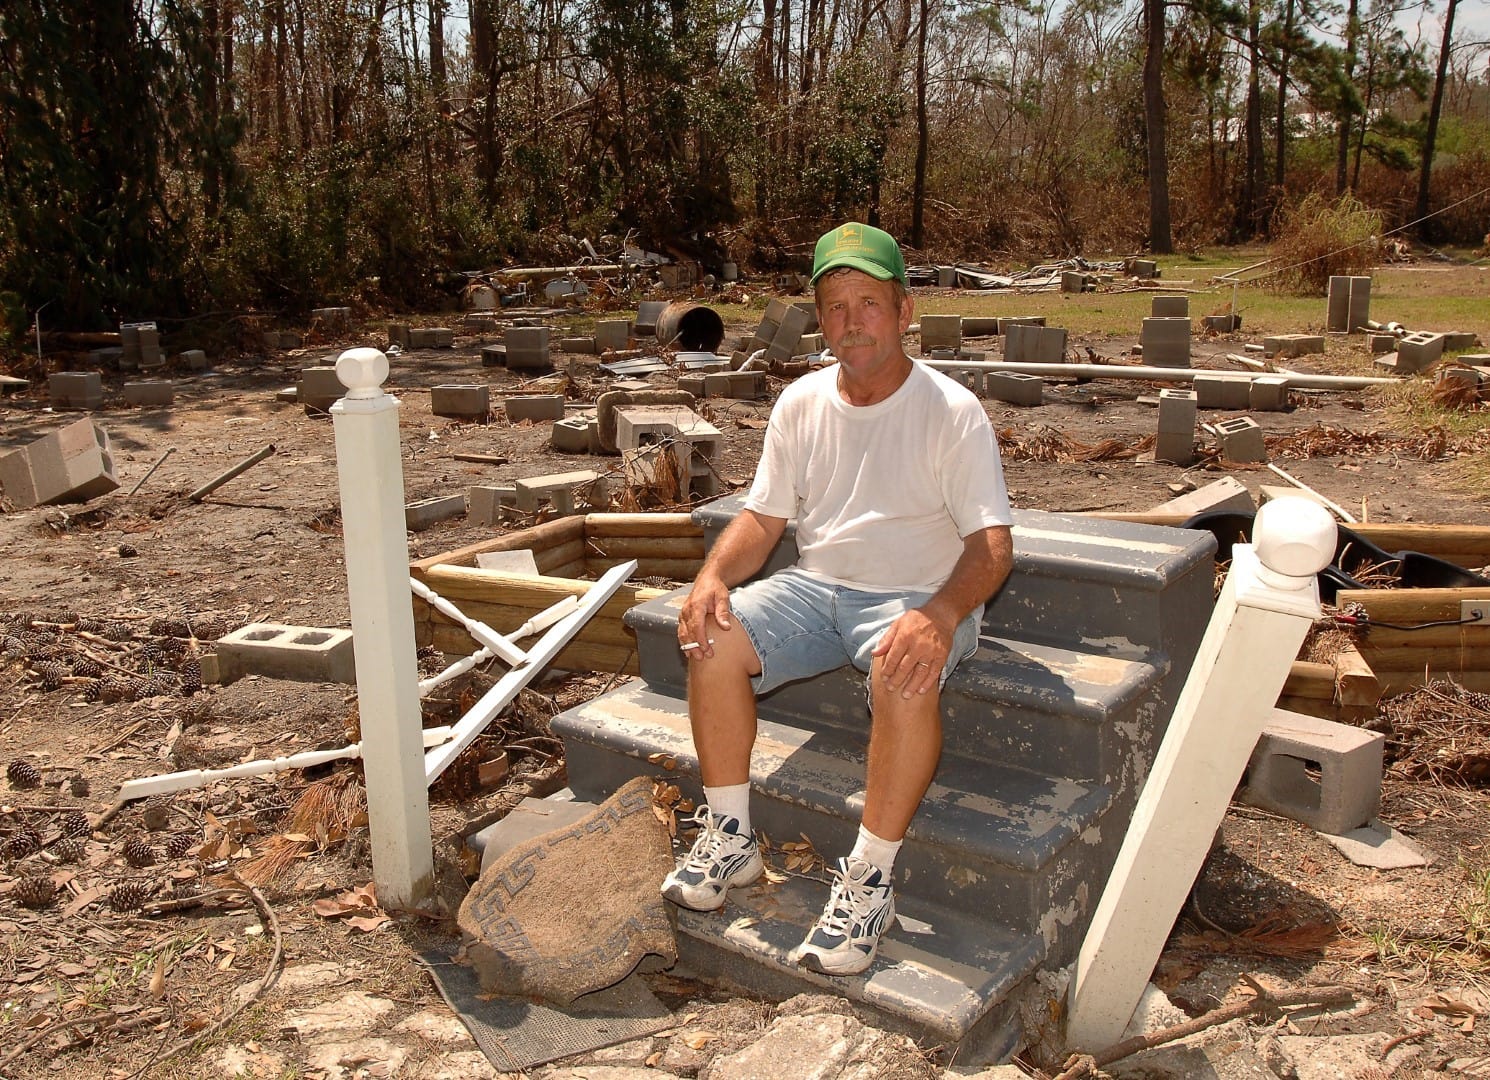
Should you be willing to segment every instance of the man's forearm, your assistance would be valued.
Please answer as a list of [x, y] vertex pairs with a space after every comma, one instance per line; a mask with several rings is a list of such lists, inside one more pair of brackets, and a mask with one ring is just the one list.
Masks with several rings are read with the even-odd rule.
[[784, 533], [787, 520], [764, 515], [744, 509], [725, 529], [710, 550], [699, 576], [709, 574], [716, 577], [726, 586], [732, 588], [747, 579], [763, 566]]
[[978, 531], [963, 539], [963, 551], [946, 582], [921, 609], [928, 615], [954, 629], [973, 609], [990, 598], [1004, 583], [1012, 570], [1013, 558], [1011, 530], [1008, 526], [998, 526]]

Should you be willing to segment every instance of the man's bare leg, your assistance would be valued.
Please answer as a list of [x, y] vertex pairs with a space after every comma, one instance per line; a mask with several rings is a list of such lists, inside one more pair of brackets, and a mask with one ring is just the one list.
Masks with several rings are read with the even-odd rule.
[[887, 841], [901, 841], [934, 776], [942, 746], [940, 695], [936, 690], [907, 699], [884, 683], [878, 658], [872, 667], [871, 686], [873, 714], [868, 757], [865, 805], [862, 823], [870, 832]]
[[727, 630], [710, 620], [710, 635], [714, 638], [713, 657], [688, 660], [688, 701], [692, 734], [700, 765], [702, 783], [709, 788], [749, 783], [750, 753], [757, 734], [756, 698], [749, 679], [761, 672], [761, 664], [747, 635], [735, 620]]

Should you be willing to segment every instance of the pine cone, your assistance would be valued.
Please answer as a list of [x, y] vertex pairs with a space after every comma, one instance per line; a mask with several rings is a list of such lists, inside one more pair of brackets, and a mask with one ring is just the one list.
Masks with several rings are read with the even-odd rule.
[[26, 655], [27, 645], [23, 638], [15, 634], [7, 634], [0, 642], [0, 657], [7, 659], [16, 659]]
[[103, 690], [102, 680], [95, 678], [91, 678], [81, 684], [80, 688], [83, 699], [90, 703], [99, 701], [102, 696]]
[[181, 683], [180, 690], [183, 696], [190, 696], [203, 689], [201, 670], [199, 660], [191, 659], [182, 665], [180, 672], [180, 679]]
[[90, 656], [80, 655], [73, 658], [71, 666], [73, 675], [78, 677], [94, 679], [102, 677], [104, 670], [101, 664]]
[[202, 890], [199, 881], [193, 877], [189, 879], [173, 881], [170, 888], [174, 899], [185, 899], [196, 895]]
[[118, 555], [122, 558], [130, 558], [137, 557], [139, 553], [138, 548], [134, 545], [126, 542], [119, 544], [117, 549]]
[[168, 795], [161, 794], [151, 796], [145, 800], [141, 807], [141, 816], [146, 828], [153, 832], [161, 831], [167, 828], [169, 823], [171, 806], [173, 801]]
[[155, 618], [150, 625], [150, 633], [155, 636], [177, 638], [190, 636], [190, 628], [184, 620], [173, 618]]
[[38, 662], [34, 665], [34, 671], [43, 690], [48, 692], [60, 689], [63, 684], [63, 680], [71, 675], [70, 667], [58, 660], [49, 659]]
[[23, 826], [10, 836], [0, 848], [0, 853], [6, 861], [15, 862], [25, 858], [40, 850], [42, 846], [42, 838], [33, 828]]
[[112, 621], [105, 624], [102, 629], [101, 635], [109, 640], [121, 642], [131, 640], [133, 636], [133, 629], [127, 622], [117, 621]]
[[143, 881], [127, 881], [113, 888], [108, 895], [108, 903], [115, 912], [126, 912], [140, 909], [153, 893], [154, 889], [151, 883]]
[[197, 845], [198, 838], [191, 833], [179, 833], [170, 837], [166, 844], [165, 851], [168, 859], [177, 860], [185, 857], [191, 853]]
[[40, 772], [29, 762], [23, 759], [13, 759], [7, 767], [7, 777], [12, 787], [20, 789], [33, 788], [40, 785], [42, 778]]
[[60, 824], [62, 834], [69, 838], [86, 838], [91, 836], [93, 829], [85, 813], [78, 811], [69, 811], [63, 818]]
[[86, 846], [84, 840], [78, 837], [66, 837], [52, 845], [49, 851], [62, 863], [74, 863], [82, 861], [86, 851]]
[[101, 699], [105, 702], [128, 701], [135, 699], [138, 680], [114, 674], [104, 677], [101, 681]]
[[192, 620], [191, 625], [192, 634], [199, 640], [216, 640], [228, 631], [227, 621], [220, 616], [212, 615], [205, 615]]
[[104, 629], [105, 625], [101, 620], [90, 617], [80, 617], [76, 622], [76, 629], [80, 632], [92, 633], [99, 634]]
[[139, 697], [154, 697], [174, 694], [177, 688], [178, 681], [174, 675], [168, 672], [157, 672], [143, 683], [139, 692]]
[[140, 837], [131, 837], [124, 842], [120, 850], [123, 857], [132, 867], [147, 867], [155, 863], [155, 853], [150, 844]]
[[62, 625], [72, 625], [77, 623], [78, 619], [78, 613], [69, 609], [63, 609], [63, 610], [49, 614], [44, 621]]
[[26, 907], [37, 909], [49, 906], [55, 897], [56, 889], [50, 876], [42, 874], [24, 876], [13, 888], [11, 894], [16, 901]]

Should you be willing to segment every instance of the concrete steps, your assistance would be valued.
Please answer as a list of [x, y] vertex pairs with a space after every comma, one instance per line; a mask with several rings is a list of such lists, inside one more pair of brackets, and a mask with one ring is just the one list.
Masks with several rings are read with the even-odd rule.
[[[831, 987], [900, 1029], [992, 1053], [1008, 1052], [1016, 1035], [1011, 997], [1036, 968], [1061, 966], [1075, 956], [1212, 607], [1212, 535], [1038, 512], [1016, 512], [1014, 573], [985, 613], [979, 651], [955, 671], [944, 692], [944, 752], [931, 789], [913, 822], [895, 869], [899, 925], [890, 931], [874, 967], [858, 979], [827, 978], [790, 965], [785, 956], [806, 934], [826, 897], [826, 884], [791, 876], [733, 892], [725, 910], [707, 915], [679, 911], [680, 948], [700, 973], [729, 979], [763, 993], [786, 995], [812, 987]], [[760, 701], [760, 733], [752, 760], [752, 823], [776, 845], [806, 838], [830, 862], [850, 849], [861, 817], [868, 728], [863, 676], [847, 668], [779, 689]], [[552, 728], [565, 742], [570, 784], [580, 798], [598, 802], [636, 774], [669, 779], [693, 799], [701, 796], [685, 701], [686, 669], [675, 635], [682, 590], [633, 609], [626, 621], [637, 631], [642, 678], [555, 717]], [[738, 500], [721, 500], [694, 513], [710, 542], [740, 509]], [[795, 540], [790, 530], [763, 573], [795, 561]]]

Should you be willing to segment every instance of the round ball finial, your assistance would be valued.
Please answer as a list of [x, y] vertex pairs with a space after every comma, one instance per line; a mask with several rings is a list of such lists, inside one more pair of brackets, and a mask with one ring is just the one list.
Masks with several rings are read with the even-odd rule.
[[381, 386], [389, 374], [389, 363], [385, 354], [378, 349], [367, 347], [348, 349], [337, 358], [335, 368], [339, 381], [349, 389], [346, 397], [356, 399], [376, 398], [382, 395]]
[[1254, 551], [1263, 566], [1279, 574], [1294, 578], [1310, 578], [1332, 562], [1336, 546], [1337, 531], [1334, 519], [1324, 507], [1308, 498], [1289, 496], [1269, 501], [1258, 510], [1253, 527]]

